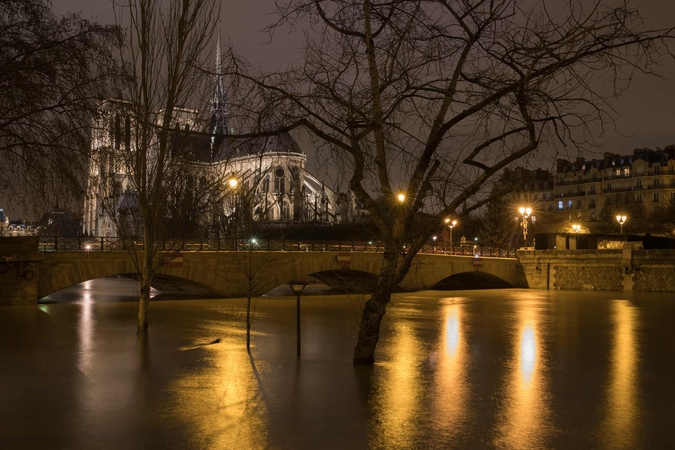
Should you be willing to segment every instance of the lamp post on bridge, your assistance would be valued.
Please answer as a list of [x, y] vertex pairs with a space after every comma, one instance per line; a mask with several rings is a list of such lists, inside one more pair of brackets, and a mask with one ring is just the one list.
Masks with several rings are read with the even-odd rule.
[[451, 220], [450, 218], [446, 218], [445, 220], [445, 224], [449, 227], [450, 233], [451, 250], [451, 254], [454, 254], [453, 232], [453, 228], [458, 224], [457, 220]]
[[232, 221], [233, 229], [233, 234], [232, 232], [233, 240], [233, 250], [237, 251], [237, 231], [238, 226], [237, 221], [237, 215], [238, 211], [236, 211], [236, 192], [239, 182], [237, 178], [233, 176], [228, 181], [228, 185], [230, 189], [231, 193], [231, 214], [233, 217], [233, 223]]
[[519, 211], [523, 219], [522, 220], [521, 224], [523, 232], [524, 247], [527, 247], [528, 221], [528, 217], [529, 218], [532, 212], [532, 208], [528, 207], [519, 207]]
[[622, 234], [622, 229], [623, 225], [626, 221], [627, 220], [627, 216], [625, 215], [618, 215], [617, 214], [616, 219], [620, 226], [620, 234]]

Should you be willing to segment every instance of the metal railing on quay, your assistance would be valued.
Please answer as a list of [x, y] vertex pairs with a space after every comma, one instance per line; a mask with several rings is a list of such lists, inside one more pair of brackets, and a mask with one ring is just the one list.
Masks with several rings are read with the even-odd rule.
[[[161, 251], [193, 252], [212, 251], [229, 251], [320, 252], [373, 252], [378, 253], [384, 251], [384, 244], [380, 241], [344, 241], [276, 239], [272, 240], [258, 239], [254, 241], [250, 239], [216, 238], [204, 238], [181, 241], [169, 241], [161, 244]], [[39, 252], [90, 252], [123, 251], [134, 249], [139, 250], [143, 248], [142, 238], [96, 237], [74, 236], [39, 236]], [[516, 254], [515, 250], [476, 246], [444, 243], [433, 243], [424, 245], [418, 253], [461, 256], [515, 258]], [[406, 252], [407, 246], [400, 250]]]

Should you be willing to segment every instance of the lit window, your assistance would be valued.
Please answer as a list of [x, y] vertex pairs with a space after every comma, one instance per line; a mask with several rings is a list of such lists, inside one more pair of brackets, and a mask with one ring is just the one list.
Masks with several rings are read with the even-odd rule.
[[[564, 208], [564, 203], [563, 201], [559, 201], [558, 204], [558, 210], [563, 210]], [[674, 199], [675, 197], [675, 193], [673, 193]]]

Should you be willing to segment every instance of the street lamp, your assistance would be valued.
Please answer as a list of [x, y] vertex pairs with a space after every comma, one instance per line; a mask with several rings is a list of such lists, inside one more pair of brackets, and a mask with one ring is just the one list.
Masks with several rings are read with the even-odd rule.
[[233, 220], [232, 224], [234, 228], [232, 235], [232, 240], [233, 250], [236, 251], [238, 250], [237, 234], [238, 231], [237, 216], [235, 213], [236, 205], [236, 190], [238, 186], [239, 182], [237, 178], [233, 176], [227, 182], [231, 192], [231, 213]]
[[528, 207], [520, 207], [519, 210], [520, 213], [523, 218], [521, 224], [523, 232], [524, 246], [525, 248], [527, 245], [528, 223], [527, 219], [529, 218], [532, 212], [532, 208]]
[[623, 215], [618, 215], [617, 214], [616, 219], [620, 225], [620, 234], [622, 234], [622, 229], [623, 225], [626, 221], [627, 220], [627, 216]]
[[573, 223], [572, 228], [575, 233], [579, 233], [581, 228], [582, 227], [578, 224], [574, 224]]
[[450, 218], [446, 218], [445, 220], [445, 224], [449, 227], [450, 233], [451, 250], [451, 254], [454, 254], [453, 232], [453, 228], [458, 224], [457, 220], [451, 220]]
[[297, 346], [297, 356], [300, 357], [301, 355], [301, 338], [300, 315], [300, 297], [304, 290], [310, 283], [303, 281], [292, 281], [288, 283], [292, 291], [296, 294], [297, 298], [296, 303], [296, 312]]
[[405, 194], [403, 193], [399, 193], [397, 196], [398, 201], [401, 203], [403, 203], [405, 200]]

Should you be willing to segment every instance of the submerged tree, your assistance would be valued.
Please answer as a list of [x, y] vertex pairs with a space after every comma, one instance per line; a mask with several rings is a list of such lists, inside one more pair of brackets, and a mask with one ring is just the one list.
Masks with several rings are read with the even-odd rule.
[[[116, 165], [125, 175], [121, 181], [127, 183], [140, 224], [141, 240], [131, 239], [125, 245], [131, 256], [140, 282], [140, 299], [138, 317], [138, 330], [147, 330], [151, 281], [157, 270], [181, 248], [182, 239], [191, 233], [190, 217], [198, 217], [208, 208], [211, 194], [218, 191], [209, 187], [219, 183], [218, 171], [206, 176], [197, 161], [214, 151], [214, 140], [222, 138], [212, 134], [211, 123], [199, 113], [209, 112], [207, 100], [214, 79], [203, 70], [209, 64], [218, 11], [216, 0], [129, 0], [119, 7], [118, 18], [126, 27], [124, 39], [120, 41], [120, 56], [127, 73], [120, 95], [124, 102], [111, 117], [112, 141], [114, 158], [105, 163]], [[133, 233], [126, 230], [118, 199], [124, 194], [118, 191], [107, 208], [117, 234], [131, 238]], [[104, 183], [114, 192], [120, 181], [114, 176]]]
[[99, 100], [105, 96], [116, 73], [113, 49], [119, 35], [117, 27], [97, 25], [74, 14], [56, 18], [46, 0], [3, 0], [0, 4], [0, 159], [3, 169], [0, 173], [0, 185], [6, 190], [20, 191], [23, 198], [39, 209], [54, 201], [54, 194], [62, 196], [80, 196], [86, 172], [86, 152], [89, 142], [91, 118]]
[[[245, 74], [246, 66], [232, 59], [232, 76], [242, 94], [237, 106], [242, 115], [258, 109], [263, 119], [281, 121], [287, 129], [302, 126], [322, 150], [330, 152], [339, 168], [347, 173], [350, 187], [381, 232], [385, 244], [377, 287], [365, 305], [354, 355], [354, 364], [373, 364], [382, 320], [394, 289], [406, 275], [415, 256], [434, 230], [424, 229], [410, 242], [405, 242], [418, 213], [436, 216], [439, 229], [448, 214], [464, 215], [486, 203], [490, 197], [485, 183], [502, 169], [556, 140], [566, 145], [579, 144], [595, 125], [606, 126], [612, 122], [610, 99], [627, 86], [633, 71], [647, 71], [659, 56], [659, 42], [671, 34], [666, 30], [642, 30], [639, 12], [623, 2], [617, 8], [604, 1], [527, 2], [515, 0], [421, 0], [399, 1], [351, 0], [278, 0], [279, 20], [269, 28], [271, 33], [285, 26], [303, 28], [307, 37], [305, 58], [287, 72], [257, 75]], [[384, 212], [376, 200], [381, 195], [387, 202]], [[595, 79], [606, 82], [598, 89]]]

